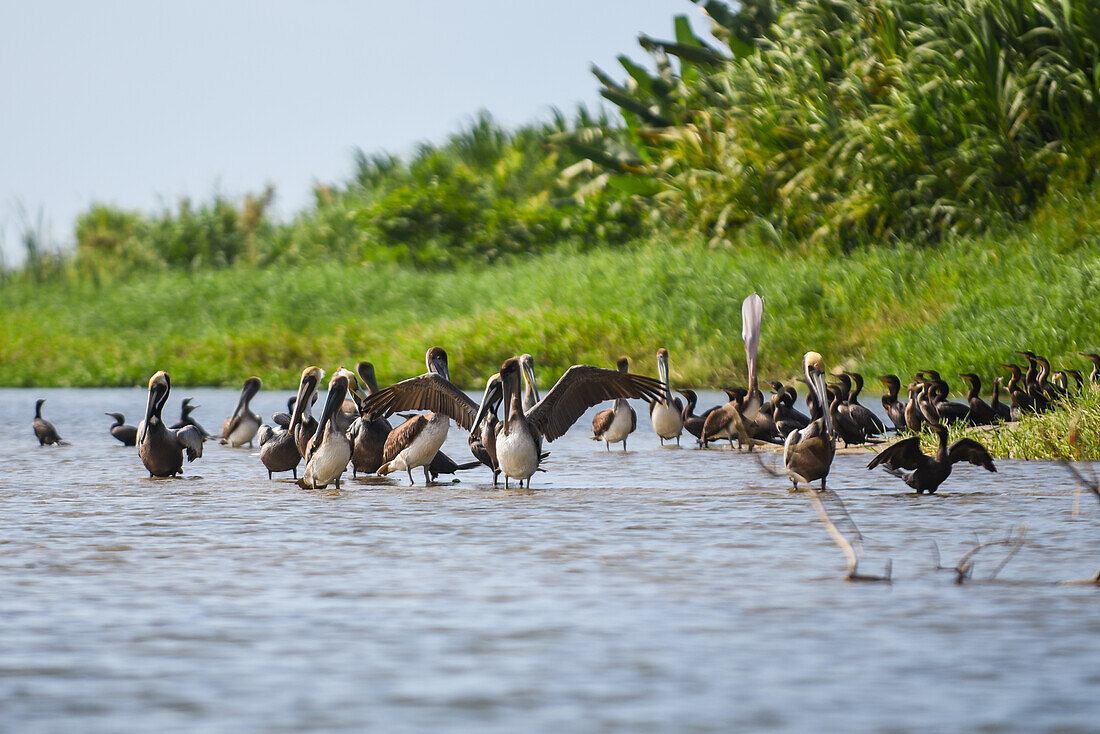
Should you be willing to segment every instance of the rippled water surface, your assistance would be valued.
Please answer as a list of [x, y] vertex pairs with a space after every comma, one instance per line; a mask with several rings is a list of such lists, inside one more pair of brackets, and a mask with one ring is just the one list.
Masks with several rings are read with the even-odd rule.
[[[285, 480], [269, 481], [255, 452], [210, 444], [182, 479], [149, 480], [135, 452], [108, 436], [106, 410], [121, 411], [136, 425], [146, 400], [141, 390], [0, 390], [0, 731], [415, 731], [542, 732], [755, 731], [1100, 731], [1100, 590], [1057, 582], [1093, 575], [1100, 564], [1100, 509], [1086, 496], [1074, 517], [1074, 486], [1059, 466], [999, 460], [997, 475], [970, 466], [958, 470], [935, 496], [914, 497], [897, 479], [865, 470], [867, 455], [838, 455], [830, 479], [866, 537], [865, 571], [878, 572], [892, 558], [893, 585], [844, 583], [844, 563], [804, 493], [793, 494], [749, 457], [723, 450], [660, 448], [643, 411], [626, 453], [588, 441], [590, 413], [558, 442], [530, 491], [494, 489], [487, 471], [464, 472], [460, 483], [407, 487], [407, 479], [348, 481], [341, 491], [304, 491]], [[994, 539], [1027, 522], [1027, 544], [993, 582], [984, 581], [1001, 555], [978, 556], [976, 582], [957, 587], [949, 573], [933, 571], [932, 540], [950, 566], [979, 539]], [[199, 421], [214, 432], [237, 400], [235, 391], [175, 388], [166, 411], [174, 419], [181, 397], [194, 396]], [[71, 446], [39, 448], [29, 426], [37, 396], [48, 397], [44, 412]], [[264, 415], [285, 407], [286, 393], [264, 390], [253, 404]], [[464, 432], [453, 427], [447, 450], [456, 459], [468, 457]]]

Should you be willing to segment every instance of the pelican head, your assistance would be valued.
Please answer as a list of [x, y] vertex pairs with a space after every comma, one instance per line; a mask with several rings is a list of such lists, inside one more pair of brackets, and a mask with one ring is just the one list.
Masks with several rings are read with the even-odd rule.
[[825, 374], [824, 361], [820, 353], [813, 351], [805, 353], [803, 360], [803, 367], [806, 381], [813, 392], [822, 410], [827, 432], [831, 436], [835, 436], [829, 409], [830, 401], [825, 382]]
[[309, 366], [303, 370], [288, 430], [293, 435], [294, 428], [300, 423], [305, 412], [312, 403], [311, 399], [316, 393], [319, 384], [324, 375], [324, 371], [316, 366]]
[[521, 369], [520, 360], [513, 356], [502, 363], [499, 373], [502, 385], [504, 406], [503, 423], [504, 434], [508, 435], [513, 396], [519, 395], [520, 389]]
[[150, 378], [148, 386], [149, 391], [144, 419], [138, 440], [139, 444], [143, 442], [147, 434], [149, 426], [153, 417], [160, 417], [161, 411], [170, 391], [170, 378], [167, 372], [162, 370], [157, 372]]
[[448, 357], [446, 352], [443, 348], [433, 346], [426, 352], [426, 364], [428, 372], [434, 373], [439, 375], [450, 381], [448, 362]]
[[522, 373], [526, 389], [532, 392], [535, 404], [539, 401], [539, 397], [534, 370], [534, 364], [532, 354], [526, 353], [520, 356], [520, 361], [522, 369]]
[[348, 386], [348, 390], [351, 394], [357, 408], [361, 407], [362, 401], [369, 397], [368, 393], [361, 388], [356, 374], [341, 365], [334, 374], [332, 379], [329, 384], [329, 388], [331, 391], [332, 382], [338, 377], [342, 376], [347, 380]]
[[671, 393], [669, 381], [669, 372], [668, 361], [669, 357], [668, 350], [662, 347], [657, 350], [657, 363], [659, 379], [664, 388], [666, 402], [671, 399]]
[[357, 362], [356, 368], [356, 372], [360, 380], [361, 385], [366, 390], [368, 394], [372, 394], [378, 390], [378, 385], [373, 364], [366, 361]]
[[503, 397], [503, 386], [501, 377], [499, 372], [493, 374], [487, 381], [483, 397], [473, 424], [475, 431], [478, 430], [486, 416], [496, 411], [498, 405]]
[[616, 363], [618, 371], [624, 373], [628, 372], [629, 366], [629, 358], [626, 356], [621, 356]]

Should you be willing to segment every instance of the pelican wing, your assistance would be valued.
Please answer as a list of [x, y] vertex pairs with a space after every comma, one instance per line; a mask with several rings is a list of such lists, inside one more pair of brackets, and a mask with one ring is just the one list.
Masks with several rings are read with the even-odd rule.
[[479, 406], [461, 390], [448, 380], [434, 373], [428, 373], [399, 382], [372, 394], [362, 403], [362, 412], [377, 417], [387, 417], [397, 411], [408, 410], [425, 410], [447, 415], [466, 430], [472, 430]]
[[663, 394], [663, 385], [655, 379], [638, 375], [585, 365], [573, 365], [532, 409], [526, 417], [529, 424], [551, 441], [565, 434], [572, 425], [589, 407], [608, 400], [619, 398], [656, 400]]
[[186, 450], [187, 458], [189, 462], [202, 456], [203, 448], [203, 437], [199, 429], [192, 425], [188, 425], [175, 431], [176, 440], [182, 448]]
[[385, 442], [383, 450], [383, 464], [393, 461], [401, 451], [410, 445], [423, 430], [428, 423], [428, 419], [422, 415], [415, 415], [391, 431]]
[[223, 428], [222, 438], [227, 439], [240, 425], [242, 418], [242, 413], [238, 411], [224, 421]]
[[607, 409], [597, 413], [593, 418], [592, 423], [592, 428], [594, 436], [599, 436], [606, 432], [610, 427], [613, 421], [614, 413], [614, 409]]
[[991, 472], [996, 472], [992, 458], [984, 446], [975, 440], [968, 438], [962, 438], [951, 444], [948, 449], [948, 458], [952, 464], [962, 461], [967, 461], [972, 464], [982, 467]]
[[880, 452], [868, 465], [867, 469], [872, 469], [880, 465], [893, 469], [900, 469], [913, 470], [917, 468], [922, 460], [926, 458], [920, 448], [920, 439], [917, 435], [898, 442]]
[[275, 412], [271, 417], [273, 422], [284, 429], [288, 429], [290, 424], [291, 417], [289, 413], [283, 412]]

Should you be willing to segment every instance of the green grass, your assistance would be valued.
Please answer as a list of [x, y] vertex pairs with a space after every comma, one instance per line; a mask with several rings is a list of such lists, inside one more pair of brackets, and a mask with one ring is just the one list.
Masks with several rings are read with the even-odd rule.
[[[1031, 459], [1065, 459], [1077, 461], [1100, 461], [1100, 390], [1089, 388], [1079, 395], [1066, 400], [1044, 414], [1027, 414], [1018, 422], [982, 428], [950, 427], [950, 441], [966, 436], [981, 442], [994, 458]], [[934, 451], [934, 440], [927, 436], [922, 442], [928, 451]]]
[[40, 281], [11, 275], [0, 286], [0, 385], [142, 385], [156, 369], [167, 369], [180, 384], [238, 384], [248, 374], [258, 374], [271, 386], [292, 387], [302, 367], [315, 362], [328, 370], [364, 358], [374, 362], [383, 383], [423, 371], [423, 351], [433, 343], [450, 351], [453, 375], [466, 386], [479, 385], [508, 355], [533, 352], [546, 385], [574, 361], [610, 366], [620, 353], [638, 360], [637, 371], [654, 373], [654, 352], [662, 345], [671, 351], [674, 383], [715, 386], [745, 381], [739, 303], [754, 289], [766, 298], [760, 376], [786, 378], [796, 376], [804, 350], [821, 350], [831, 366], [858, 369], [871, 375], [937, 367], [951, 382], [959, 371], [978, 371], [986, 385], [1015, 349], [1028, 348], [1049, 356], [1056, 365], [1083, 365], [1076, 352], [1100, 349], [1100, 195], [1082, 196], [1052, 196], [1030, 224], [952, 241], [936, 249], [899, 246], [862, 248], [842, 256], [822, 248], [780, 253], [762, 243], [731, 249], [709, 249], [700, 242], [659, 237], [624, 248], [556, 252], [494, 266], [430, 273], [396, 265], [336, 263], [263, 268], [240, 266], [215, 270], [146, 272], [105, 282], [73, 275]]

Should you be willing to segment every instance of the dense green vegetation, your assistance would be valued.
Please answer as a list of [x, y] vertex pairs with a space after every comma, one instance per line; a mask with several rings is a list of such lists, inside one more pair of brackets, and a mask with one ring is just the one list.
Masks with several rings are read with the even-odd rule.
[[703, 241], [657, 237], [626, 248], [562, 249], [490, 268], [464, 267], [429, 273], [394, 264], [351, 264], [328, 261], [275, 268], [240, 265], [231, 268], [159, 272], [106, 285], [74, 275], [43, 282], [13, 277], [0, 289], [0, 384], [141, 384], [155, 367], [167, 368], [179, 383], [237, 384], [244, 374], [258, 373], [271, 385], [290, 386], [308, 362], [330, 367], [364, 358], [376, 362], [383, 382], [422, 371], [422, 354], [429, 344], [443, 345], [452, 355], [453, 373], [464, 385], [476, 386], [514, 352], [533, 352], [546, 382], [575, 360], [607, 365], [622, 352], [640, 361], [638, 370], [653, 373], [653, 354], [660, 345], [671, 349], [674, 381], [682, 385], [720, 385], [744, 380], [744, 357], [740, 342], [740, 301], [755, 289], [766, 297], [760, 368], [764, 376], [793, 377], [806, 348], [819, 349], [833, 365], [861, 369], [870, 374], [934, 367], [949, 375], [974, 369], [988, 382], [1013, 349], [1029, 348], [1049, 356], [1057, 365], [1082, 363], [1075, 353], [1100, 348], [1100, 194], [1052, 196], [1028, 227], [998, 228], [980, 237], [955, 239], [935, 249], [904, 246], [861, 248], [840, 259], [822, 247], [782, 258], [763, 240], [735, 250], [710, 250]]
[[1031, 348], [1070, 365], [1076, 351], [1099, 349], [1100, 199], [1093, 177], [1100, 146], [1100, 5], [1070, 1], [751, 0], [735, 11], [718, 0], [697, 0], [714, 21], [711, 38], [699, 38], [684, 17], [673, 19], [673, 40], [639, 38], [652, 63], [620, 58], [625, 80], [594, 70], [618, 118], [584, 111], [506, 131], [484, 113], [439, 144], [424, 144], [409, 156], [358, 153], [349, 180], [316, 186], [314, 203], [285, 223], [269, 214], [275, 191], [177, 205], [153, 214], [95, 205], [78, 220], [72, 251], [57, 252], [43, 241], [42, 227], [26, 227], [24, 268], [0, 273], [0, 385], [138, 384], [163, 367], [180, 383], [238, 384], [243, 374], [260, 374], [271, 385], [291, 386], [303, 365], [373, 360], [384, 382], [420, 371], [424, 348], [435, 343], [450, 350], [456, 379], [473, 387], [512, 353], [531, 351], [547, 382], [573, 361], [606, 364], [626, 352], [648, 373], [657, 346], [671, 349], [675, 383], [715, 386], [743, 380], [739, 304], [754, 289], [767, 299], [761, 365], [766, 377], [793, 377], [802, 351], [816, 347], [834, 364], [874, 374], [937, 366], [945, 375], [974, 370], [988, 382], [1014, 348]]
[[[732, 14], [720, 3], [703, 3], [716, 21], [716, 34], [729, 47], [726, 55], [693, 35], [685, 20], [676, 24], [676, 43], [639, 40], [655, 59], [656, 75], [622, 57], [628, 80], [620, 85], [598, 69], [606, 97], [621, 106], [629, 135], [625, 151], [616, 136], [606, 146], [617, 156], [622, 188], [651, 194], [655, 207], [682, 226], [702, 233], [714, 242], [738, 242], [746, 230], [772, 233], [778, 247], [812, 240], [845, 247], [896, 241], [935, 243], [950, 235], [979, 232], [996, 220], [1021, 220], [1032, 212], [1055, 172], [1066, 165], [1092, 175], [1097, 153], [1096, 121], [1100, 115], [1100, 4], [1068, 0], [749, 0], [741, 14]], [[589, 144], [600, 139], [601, 130], [583, 130]], [[678, 75], [667, 56], [679, 56]]]

